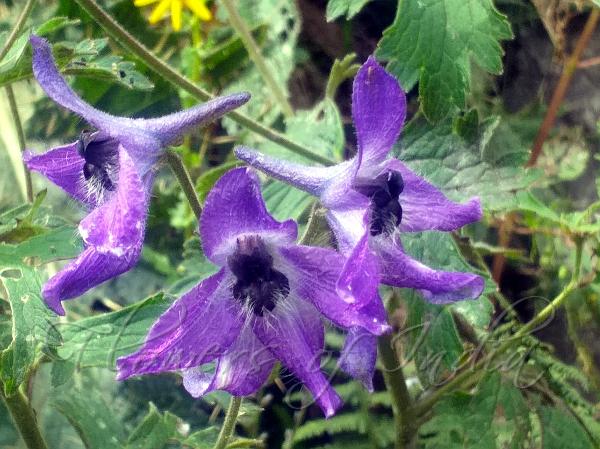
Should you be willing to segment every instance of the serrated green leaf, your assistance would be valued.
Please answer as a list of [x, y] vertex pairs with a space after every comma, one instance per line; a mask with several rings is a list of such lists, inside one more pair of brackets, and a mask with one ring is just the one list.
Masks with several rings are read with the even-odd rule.
[[147, 414], [136, 428], [131, 434], [128, 439], [125, 448], [128, 449], [162, 449], [167, 443], [176, 433], [177, 417], [168, 412], [162, 414], [153, 403], [149, 403], [149, 410]]
[[144, 342], [147, 332], [159, 316], [167, 309], [171, 302], [161, 292], [153, 296], [118, 311], [84, 319], [74, 322], [60, 322], [60, 330], [63, 336], [63, 345], [57, 349], [58, 355], [61, 359], [70, 361], [78, 367], [103, 367], [114, 369], [116, 358], [133, 352]]
[[508, 447], [503, 444], [507, 443], [512, 447], [526, 447], [527, 435], [530, 427], [529, 420], [529, 411], [519, 390], [512, 385], [501, 381], [501, 375], [497, 372], [493, 372], [484, 377], [473, 394], [457, 392], [443, 398], [434, 406], [432, 419], [423, 425], [420, 430], [421, 441], [425, 448], [446, 449], [495, 449], [501, 447]]
[[399, 144], [394, 149], [394, 153], [412, 169], [436, 186], [452, 199], [456, 201], [463, 201], [475, 196], [479, 197], [485, 210], [490, 211], [510, 210], [517, 207], [515, 192], [528, 188], [541, 174], [536, 170], [522, 168], [520, 155], [528, 153], [526, 147], [510, 149], [511, 154], [499, 153], [494, 141], [495, 134], [499, 132], [500, 118], [491, 117], [478, 125], [475, 134], [476, 138], [470, 139], [458, 134], [449, 120], [434, 126], [419, 118], [406, 126]]
[[21, 263], [15, 258], [0, 254], [0, 282], [7, 294], [6, 300], [10, 303], [12, 322], [12, 340], [9, 347], [2, 352], [0, 362], [0, 376], [4, 384], [6, 394], [12, 395], [25, 379], [28, 372], [35, 360], [41, 345], [56, 346], [60, 343], [61, 337], [54, 324], [56, 318], [54, 313], [48, 309], [41, 297], [41, 282], [38, 272], [30, 266]]
[[378, 57], [389, 61], [388, 68], [400, 81], [404, 89], [409, 90], [419, 81], [419, 93], [423, 110], [427, 118], [433, 121], [441, 121], [454, 107], [465, 108], [465, 96], [470, 84], [470, 63], [471, 59], [482, 68], [491, 73], [498, 74], [502, 72], [502, 49], [498, 41], [512, 37], [509, 22], [495, 8], [491, 0], [415, 0], [400, 2], [394, 23], [384, 32], [377, 51]]
[[348, 20], [354, 17], [370, 0], [329, 0], [327, 4], [326, 12], [326, 16], [328, 23], [343, 15], [345, 15]]
[[546, 407], [541, 407], [539, 414], [541, 420], [543, 449], [561, 449], [565, 448], [574, 449], [591, 449], [594, 447], [588, 435], [576, 419], [572, 416], [556, 408]]

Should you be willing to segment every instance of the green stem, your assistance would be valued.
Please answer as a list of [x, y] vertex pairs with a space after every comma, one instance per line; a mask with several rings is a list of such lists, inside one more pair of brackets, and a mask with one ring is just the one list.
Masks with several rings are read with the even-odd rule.
[[222, 4], [228, 12], [230, 23], [239, 36], [248, 52], [250, 58], [254, 63], [264, 79], [267, 85], [270, 89], [285, 115], [289, 117], [293, 116], [294, 112], [285, 94], [273, 76], [263, 57], [257, 44], [252, 36], [250, 31], [234, 6], [231, 0], [221, 0]]
[[29, 402], [23, 393], [19, 390], [11, 396], [5, 396], [3, 392], [3, 386], [0, 384], [0, 395], [4, 401], [16, 426], [18, 429], [28, 449], [48, 449], [39, 429], [34, 411], [31, 407]]
[[241, 438], [229, 443], [226, 447], [227, 449], [248, 448], [252, 447], [253, 448], [261, 448], [265, 446], [264, 440], [257, 439]]
[[[105, 32], [117, 41], [125, 48], [144, 62], [146, 66], [175, 86], [182, 89], [201, 101], [206, 101], [214, 98], [209, 92], [197, 86], [190, 80], [172, 68], [166, 63], [157, 57], [148, 49], [128, 32], [99, 6], [94, 0], [75, 0], [100, 25]], [[334, 165], [335, 162], [310, 150], [304, 146], [290, 140], [285, 136], [265, 126], [245, 115], [236, 111], [232, 111], [227, 115], [239, 124], [275, 143], [294, 152], [324, 165]]]
[[0, 61], [5, 57], [14, 43], [18, 36], [22, 30], [25, 23], [35, 3], [35, 0], [28, 0], [23, 10], [17, 20], [6, 41], [4, 45], [0, 51]]
[[384, 367], [383, 371], [385, 382], [391, 394], [396, 434], [396, 439], [395, 448], [398, 449], [410, 448], [414, 447], [416, 430], [415, 414], [403, 371], [393, 346], [393, 339], [392, 335], [383, 335], [378, 338], [378, 352]]
[[579, 239], [576, 242], [575, 267], [570, 281], [556, 297], [531, 320], [519, 329], [515, 334], [496, 349], [474, 364], [472, 368], [461, 372], [452, 379], [418, 403], [415, 407], [417, 417], [421, 416], [428, 412], [439, 399], [450, 392], [461, 387], [470, 380], [473, 376], [477, 377], [479, 370], [484, 368], [497, 357], [512, 347], [531, 332], [538, 326], [546, 321], [564, 302], [572, 292], [578, 289], [580, 285], [579, 281], [581, 266], [583, 241]]
[[[9, 104], [16, 130], [21, 153], [25, 152], [25, 137], [15, 98], [14, 92], [11, 85], [5, 87]], [[25, 178], [26, 198], [29, 203], [33, 203], [33, 188], [31, 174], [24, 163], [23, 167]]]
[[202, 213], [202, 207], [198, 197], [191, 178], [180, 156], [172, 150], [168, 150], [165, 154], [165, 158], [171, 168], [183, 190], [194, 213], [197, 219], [199, 220]]
[[218, 437], [213, 449], [225, 449], [227, 446], [230, 438], [233, 433], [242, 401], [242, 397], [232, 396], [229, 405], [225, 418], [224, 422]]

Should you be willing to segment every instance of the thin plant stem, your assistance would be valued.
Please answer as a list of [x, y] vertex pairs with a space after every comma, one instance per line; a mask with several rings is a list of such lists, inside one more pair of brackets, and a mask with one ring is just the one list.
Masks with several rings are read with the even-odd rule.
[[417, 404], [415, 406], [415, 410], [416, 416], [421, 416], [428, 412], [439, 399], [457, 388], [459, 388], [469, 381], [473, 377], [477, 377], [484, 368], [494, 359], [512, 347], [531, 332], [553, 315], [557, 309], [561, 306], [571, 293], [580, 287], [579, 279], [581, 266], [583, 242], [577, 239], [576, 245], [575, 268], [570, 281], [556, 297], [531, 320], [523, 326], [509, 339], [493, 351], [473, 365], [471, 369], [463, 371], [458, 374], [451, 380], [442, 386]]
[[[206, 101], [214, 98], [211, 94], [197, 85], [156, 56], [140, 42], [136, 39], [108, 14], [93, 0], [75, 0], [79, 5], [90, 15], [107, 34], [120, 43], [124, 48], [143, 61], [145, 65], [173, 85], [187, 92], [201, 101]], [[297, 143], [290, 140], [285, 136], [263, 125], [249, 117], [237, 111], [228, 112], [228, 116], [241, 125], [273, 142], [278, 144], [287, 149], [324, 165], [334, 165], [335, 162]]]
[[15, 424], [28, 449], [49, 449], [39, 429], [34, 411], [25, 395], [19, 390], [11, 396], [6, 396], [3, 391], [3, 386], [0, 384], [0, 393]]
[[171, 169], [175, 175], [197, 219], [199, 220], [202, 213], [202, 207], [198, 197], [191, 178], [180, 156], [173, 151], [169, 150], [165, 153], [165, 158]]
[[28, 0], [23, 9], [8, 37], [4, 45], [0, 51], [0, 61], [5, 57], [14, 43], [18, 36], [22, 30], [25, 23], [35, 3], [35, 0]]
[[230, 24], [238, 34], [244, 46], [248, 52], [250, 58], [254, 63], [275, 98], [279, 104], [284, 114], [289, 117], [293, 116], [294, 112], [285, 94], [275, 79], [250, 31], [233, 4], [232, 0], [222, 0], [221, 2], [227, 11], [229, 16], [229, 20]]
[[404, 374], [393, 345], [394, 341], [392, 335], [383, 335], [378, 338], [378, 352], [384, 367], [383, 371], [385, 382], [391, 394], [396, 436], [395, 449], [406, 449], [414, 447], [415, 442], [416, 426], [415, 416], [412, 401], [406, 385]]
[[234, 431], [239, 411], [242, 401], [242, 397], [232, 396], [229, 405], [225, 418], [224, 422], [216, 442], [213, 449], [222, 449], [226, 448], [232, 435]]
[[600, 18], [600, 9], [594, 7], [579, 37], [574, 50], [564, 65], [563, 71], [556, 87], [553, 93], [549, 107], [536, 137], [530, 158], [527, 163], [527, 167], [531, 167], [535, 165], [542, 151], [543, 145], [550, 131], [554, 124], [559, 108], [562, 103], [573, 76], [577, 68], [579, 60], [582, 54], [589, 42]]
[[[17, 134], [19, 144], [20, 152], [24, 153], [26, 144], [25, 141], [25, 137], [15, 98], [14, 92], [11, 85], [5, 87], [9, 104]], [[24, 177], [25, 175], [26, 198], [29, 203], [33, 203], [33, 188], [31, 174], [25, 165], [23, 163]]]

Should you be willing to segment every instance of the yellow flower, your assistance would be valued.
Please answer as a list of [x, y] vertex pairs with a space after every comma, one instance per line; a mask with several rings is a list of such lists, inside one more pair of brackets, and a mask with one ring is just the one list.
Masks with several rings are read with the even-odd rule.
[[134, 6], [141, 7], [157, 3], [159, 3], [152, 12], [149, 18], [150, 24], [155, 24], [163, 18], [166, 12], [170, 9], [173, 29], [178, 32], [181, 28], [181, 20], [182, 8], [184, 6], [191, 10], [193, 14], [203, 21], [209, 21], [213, 18], [211, 12], [206, 5], [206, 0], [134, 0]]

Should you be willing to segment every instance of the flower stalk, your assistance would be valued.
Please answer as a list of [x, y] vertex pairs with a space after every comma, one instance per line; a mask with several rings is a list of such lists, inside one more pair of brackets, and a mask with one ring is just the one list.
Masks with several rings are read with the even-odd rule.
[[224, 449], [226, 448], [235, 428], [239, 411], [242, 401], [242, 397], [232, 396], [229, 405], [225, 418], [224, 422], [216, 442], [213, 449]]
[[34, 410], [32, 409], [28, 400], [23, 393], [19, 390], [12, 396], [6, 396], [3, 390], [3, 386], [0, 386], [0, 394], [6, 405], [14, 422], [28, 449], [49, 449], [42, 435], [38, 426]]
[[[19, 149], [22, 154], [25, 150], [25, 137], [24, 132], [13, 89], [11, 85], [6, 85], [6, 91], [9, 105], [15, 126], [19, 144]], [[31, 174], [25, 165], [23, 163], [23, 168], [25, 180], [25, 195], [28, 202], [33, 203], [34, 196], [33, 193], [33, 187]]]
[[280, 106], [284, 114], [288, 117], [293, 116], [294, 112], [286, 96], [278, 82], [275, 79], [250, 31], [233, 4], [232, 0], [222, 0], [222, 4], [228, 12], [230, 24], [239, 36], [244, 46], [248, 52], [250, 58], [254, 63]]
[[[201, 101], [206, 101], [213, 98], [211, 94], [197, 85], [156, 56], [109, 15], [93, 0], [76, 0], [79, 5], [91, 16], [106, 33], [120, 43], [126, 49], [144, 62], [146, 66], [175, 86], [187, 92]], [[228, 116], [241, 125], [273, 142], [278, 144], [287, 149], [324, 165], [334, 165], [333, 161], [312, 151], [304, 146], [290, 140], [285, 136], [263, 125], [249, 117], [238, 112], [231, 112]]]
[[179, 155], [173, 151], [170, 150], [165, 153], [165, 158], [171, 169], [175, 175], [197, 219], [200, 219], [202, 211], [202, 207], [193, 184], [191, 177]]
[[383, 373], [386, 385], [391, 395], [396, 434], [395, 449], [406, 449], [414, 447], [415, 436], [417, 427], [415, 420], [415, 416], [412, 401], [406, 385], [406, 380], [395, 350], [393, 335], [388, 334], [378, 337], [378, 349], [379, 355], [384, 367]]

